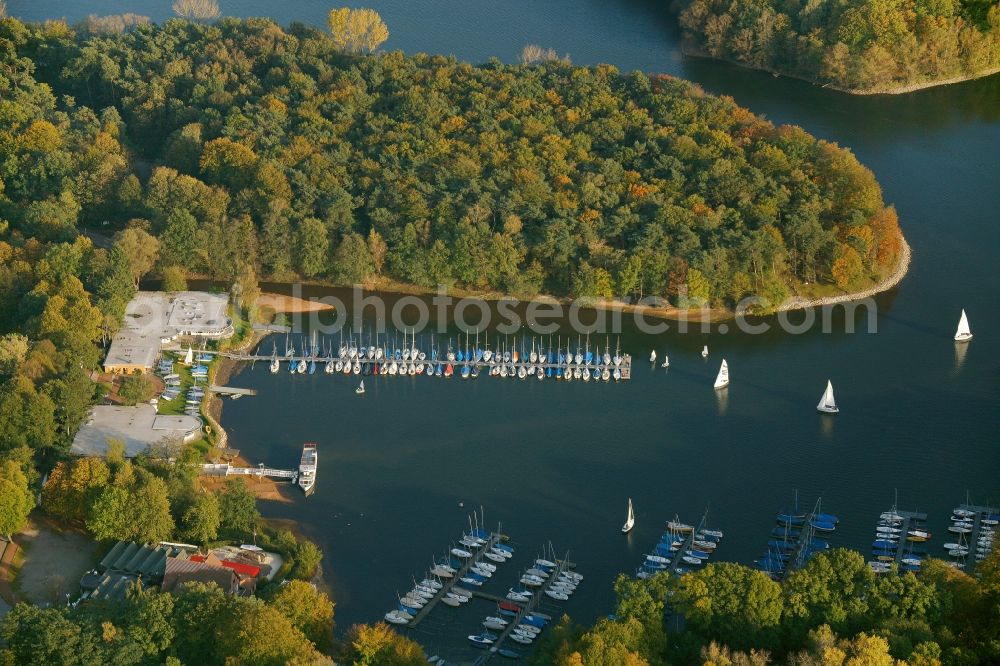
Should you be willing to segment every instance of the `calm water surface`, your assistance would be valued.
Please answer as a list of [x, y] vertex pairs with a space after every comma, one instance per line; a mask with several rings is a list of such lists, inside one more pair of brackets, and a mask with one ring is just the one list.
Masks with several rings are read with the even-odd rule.
[[[365, 3], [380, 11], [393, 33], [385, 48], [446, 53], [473, 60], [515, 59], [524, 43], [535, 42], [571, 55], [576, 64], [611, 63], [623, 69], [665, 72], [691, 79], [781, 123], [793, 121], [816, 135], [847, 145], [876, 173], [888, 201], [896, 205], [915, 260], [902, 287], [879, 298], [878, 334], [701, 334], [644, 336], [627, 327], [621, 345], [638, 359], [632, 381], [619, 385], [500, 380], [371, 379], [363, 400], [353, 395], [354, 379], [268, 373], [264, 366], [241, 372], [232, 383], [259, 388], [259, 397], [226, 403], [223, 421], [237, 446], [252, 459], [280, 467], [295, 464], [303, 439], [320, 442], [318, 490], [311, 499], [263, 507], [266, 515], [299, 519], [324, 548], [340, 627], [381, 617], [419, 571], [459, 535], [471, 507], [485, 506], [488, 523], [499, 521], [524, 552], [488, 588], [502, 593], [544, 542], [569, 551], [588, 578], [565, 608], [585, 622], [610, 611], [615, 574], [633, 571], [672, 515], [694, 521], [709, 506], [711, 523], [727, 533], [717, 557], [749, 562], [764, 548], [774, 512], [798, 491], [804, 502], [822, 494], [825, 508], [843, 518], [834, 543], [862, 547], [869, 541], [877, 514], [889, 506], [897, 489], [901, 508], [928, 511], [932, 530], [944, 534], [950, 509], [970, 492], [974, 501], [1000, 503], [1000, 322], [997, 260], [1000, 234], [1000, 77], [895, 97], [852, 98], [799, 82], [679, 55], [673, 22], [655, 3], [539, 0], [480, 2], [390, 0]], [[10, 0], [9, 13], [29, 19], [130, 11], [166, 18], [170, 2]], [[281, 22], [321, 22], [329, 2], [222, 0], [225, 13], [242, 16], [271, 14]], [[440, 645], [475, 630], [489, 606], [455, 612], [442, 606], [419, 639]], [[827, 378], [832, 377], [843, 412], [836, 419], [822, 418], [813, 410]], [[951, 340], [960, 308], [967, 308], [976, 337], [961, 355]], [[723, 354], [734, 378], [724, 405], [710, 386]], [[636, 502], [637, 526], [628, 538], [619, 533], [628, 495]], [[644, 363], [652, 347], [672, 358], [668, 373]], [[706, 362], [697, 353], [704, 343], [714, 351]]]

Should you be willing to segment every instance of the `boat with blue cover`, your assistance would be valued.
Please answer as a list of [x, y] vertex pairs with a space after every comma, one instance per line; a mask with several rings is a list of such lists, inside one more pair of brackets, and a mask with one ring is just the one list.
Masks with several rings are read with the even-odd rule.
[[805, 524], [805, 515], [800, 515], [785, 513], [779, 513], [777, 516], [777, 521], [779, 524], [793, 526], [801, 526]]

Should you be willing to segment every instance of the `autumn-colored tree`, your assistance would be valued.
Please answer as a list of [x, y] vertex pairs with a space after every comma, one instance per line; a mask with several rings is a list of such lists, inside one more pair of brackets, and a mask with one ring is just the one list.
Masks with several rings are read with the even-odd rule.
[[344, 7], [330, 10], [327, 23], [333, 38], [334, 44], [342, 51], [352, 54], [369, 53], [373, 52], [389, 38], [389, 30], [376, 10], [364, 8], [354, 9]]
[[162, 271], [162, 283], [161, 287], [164, 291], [171, 292], [185, 291], [187, 287], [186, 273], [182, 267], [175, 265], [165, 267]]
[[28, 515], [35, 505], [33, 494], [28, 486], [28, 480], [19, 464], [10, 460], [0, 462], [0, 534], [5, 535], [8, 541], [12, 534], [22, 529], [27, 522]]
[[373, 227], [369, 232], [367, 242], [373, 265], [376, 273], [381, 275], [385, 263], [388, 247], [383, 237]]
[[138, 288], [141, 278], [152, 269], [156, 262], [159, 250], [159, 241], [140, 226], [131, 226], [116, 235], [115, 243], [128, 259], [134, 286]]
[[191, 20], [204, 21], [218, 19], [221, 13], [217, 0], [175, 0], [172, 6], [173, 11], [177, 16]]
[[860, 254], [852, 246], [842, 245], [838, 257], [834, 262], [831, 269], [831, 273], [837, 286], [842, 289], [846, 289], [854, 282], [861, 277], [863, 269], [863, 263]]
[[18, 333], [8, 333], [0, 337], [0, 375], [7, 374], [12, 374], [26, 357], [28, 352], [29, 346], [27, 337]]
[[268, 599], [269, 605], [276, 609], [321, 650], [327, 650], [332, 645], [334, 605], [325, 593], [318, 591], [313, 584], [298, 580], [292, 580], [274, 590]]
[[356, 625], [351, 627], [346, 638], [346, 643], [349, 647], [345, 660], [360, 666], [418, 666], [426, 663], [426, 658], [420, 645], [414, 641], [397, 633], [384, 622], [380, 622], [373, 625]]
[[255, 598], [241, 600], [238, 611], [227, 618], [218, 629], [215, 652], [225, 656], [225, 663], [267, 666], [283, 666], [290, 663], [303, 664], [326, 664], [331, 663], [319, 654], [311, 642], [278, 610]]

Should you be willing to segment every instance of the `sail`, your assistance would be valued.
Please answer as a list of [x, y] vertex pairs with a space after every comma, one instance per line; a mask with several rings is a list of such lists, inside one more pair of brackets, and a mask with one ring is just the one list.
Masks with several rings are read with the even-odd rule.
[[634, 515], [633, 507], [631, 498], [629, 498], [628, 503], [628, 510], [627, 519], [625, 523], [622, 528], [622, 532], [626, 533], [630, 531], [634, 525], [635, 520]]
[[723, 358], [714, 386], [716, 388], [723, 388], [729, 384], [729, 374], [727, 362]]
[[185, 365], [191, 365], [193, 362], [193, 350], [190, 345], [189, 348], [185, 356], [184, 361]]
[[955, 336], [955, 340], [963, 340], [971, 338], [972, 336], [965, 310], [963, 308]]
[[840, 411], [836, 404], [832, 386], [832, 382], [828, 380], [827, 386], [817, 406], [817, 411], [828, 413], [835, 413]]

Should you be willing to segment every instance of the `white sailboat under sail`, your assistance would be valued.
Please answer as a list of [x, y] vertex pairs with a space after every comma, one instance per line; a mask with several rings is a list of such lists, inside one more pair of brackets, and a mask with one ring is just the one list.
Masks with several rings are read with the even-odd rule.
[[715, 381], [714, 386], [715, 389], [721, 389], [727, 387], [729, 384], [729, 375], [728, 364], [724, 358], [721, 363], [720, 369]]
[[973, 335], [970, 329], [968, 319], [965, 310], [962, 309], [960, 318], [954, 338], [956, 342], [965, 342], [972, 339]]
[[635, 521], [634, 511], [631, 498], [628, 498], [628, 505], [627, 518], [622, 528], [622, 533], [628, 533], [633, 528]]
[[702, 350], [701, 354], [703, 358], [707, 358], [709, 354], [708, 346], [706, 345], [705, 345]]
[[832, 387], [832, 383], [829, 379], [826, 388], [817, 406], [817, 412], [833, 414], [839, 413], [839, 408], [836, 404]]
[[364, 383], [362, 378], [358, 387], [355, 392], [359, 395], [363, 395], [365, 392]]

